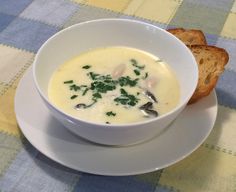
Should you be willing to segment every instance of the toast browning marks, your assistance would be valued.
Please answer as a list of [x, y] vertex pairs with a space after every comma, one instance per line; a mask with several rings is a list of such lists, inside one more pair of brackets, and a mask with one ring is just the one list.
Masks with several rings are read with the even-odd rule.
[[199, 76], [197, 88], [188, 103], [189, 104], [194, 103], [200, 99], [210, 94], [210, 93], [214, 88], [220, 75], [224, 71], [224, 67], [227, 63], [229, 59], [228, 53], [224, 49], [213, 46], [208, 46], [205, 37], [202, 31], [198, 30], [191, 29], [187, 30], [182, 28], [175, 28], [177, 29], [172, 29], [166, 30], [178, 38], [189, 47], [193, 54], [197, 62], [199, 70]]
[[207, 43], [204, 35], [202, 31], [200, 30], [191, 29], [187, 30], [182, 28], [176, 28], [174, 29], [168, 29], [167, 31], [171, 33], [181, 40], [182, 41], [187, 45], [189, 46], [194, 45], [207, 45]]
[[197, 87], [188, 104], [189, 104], [193, 103], [206, 96], [209, 95], [216, 85], [218, 79], [221, 73], [222, 74], [223, 73], [225, 65], [226, 65], [229, 59], [228, 53], [224, 50], [224, 49], [213, 46], [203, 45], [192, 45], [190, 48], [198, 64], [199, 72], [199, 76], [198, 83]]

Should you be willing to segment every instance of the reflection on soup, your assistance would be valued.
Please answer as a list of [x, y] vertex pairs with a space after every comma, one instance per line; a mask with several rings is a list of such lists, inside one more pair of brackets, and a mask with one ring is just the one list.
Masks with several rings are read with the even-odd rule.
[[116, 124], [133, 123], [147, 120], [164, 114], [175, 108], [179, 101], [180, 93], [178, 81], [174, 73], [168, 65], [157, 57], [149, 53], [137, 49], [126, 47], [108, 47], [91, 50], [78, 56], [61, 65], [54, 73], [51, 78], [48, 89], [48, 96], [52, 103], [63, 111], [71, 115], [80, 119], [97, 123]]

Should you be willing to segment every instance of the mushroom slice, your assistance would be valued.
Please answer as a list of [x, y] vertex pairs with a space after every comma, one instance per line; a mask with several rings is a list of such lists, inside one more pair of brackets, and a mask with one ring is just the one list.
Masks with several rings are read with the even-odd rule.
[[144, 93], [144, 95], [148, 97], [151, 101], [157, 103], [157, 99], [156, 98], [150, 91], [146, 90]]
[[154, 110], [148, 109], [144, 109], [146, 110], [141, 110], [141, 111], [144, 115], [146, 117], [157, 117], [158, 116], [158, 112]]
[[141, 110], [151, 109], [153, 107], [153, 103], [152, 102], [148, 102], [138, 108]]

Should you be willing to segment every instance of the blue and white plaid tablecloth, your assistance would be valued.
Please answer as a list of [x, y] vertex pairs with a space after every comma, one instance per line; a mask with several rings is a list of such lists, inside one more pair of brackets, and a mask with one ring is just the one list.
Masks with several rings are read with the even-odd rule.
[[[0, 192], [54, 192], [67, 192], [71, 191], [90, 192], [116, 191], [121, 192], [171, 192], [175, 191], [198, 192], [207, 191], [236, 192], [236, 69], [236, 1], [232, 0], [78, 0], [74, 1], [64, 0], [0, 0]], [[14, 97], [16, 88], [20, 79], [32, 63], [35, 55], [40, 46], [51, 36], [62, 29], [76, 23], [88, 20], [113, 17], [128, 18], [146, 21], [163, 28], [178, 27], [201, 29], [206, 35], [208, 44], [224, 48], [229, 52], [230, 59], [225, 71], [219, 80], [216, 89], [219, 105], [218, 117], [212, 132], [205, 142], [194, 152], [183, 160], [162, 170], [142, 175], [118, 177], [99, 176], [80, 172], [62, 166], [43, 155], [24, 138], [17, 124], [14, 109]]]

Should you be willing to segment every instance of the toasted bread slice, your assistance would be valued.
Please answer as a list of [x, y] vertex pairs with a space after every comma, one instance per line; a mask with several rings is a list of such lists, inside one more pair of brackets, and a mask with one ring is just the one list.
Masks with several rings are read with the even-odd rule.
[[200, 30], [190, 29], [186, 30], [188, 29], [178, 28], [174, 28], [176, 29], [168, 29], [167, 31], [173, 34], [174, 35], [187, 45], [189, 46], [196, 45], [207, 45], [206, 39], [202, 31]]
[[228, 53], [224, 49], [213, 46], [208, 46], [203, 31], [191, 29], [187, 30], [182, 28], [176, 28], [167, 30], [178, 38], [182, 41], [189, 47], [193, 54], [198, 64], [199, 72], [199, 78], [197, 87], [195, 91], [188, 104], [194, 103], [200, 99], [210, 94], [210, 93], [215, 87], [218, 80], [220, 74], [223, 73], [225, 65], [226, 65], [229, 59]]
[[193, 45], [189, 47], [191, 50], [198, 64], [199, 72], [199, 78], [197, 87], [195, 91], [188, 104], [194, 103], [203, 97], [209, 95], [216, 85], [218, 79], [220, 74], [224, 71], [224, 68], [227, 63], [229, 59], [228, 53], [224, 50], [224, 49], [213, 46], [203, 45]]

